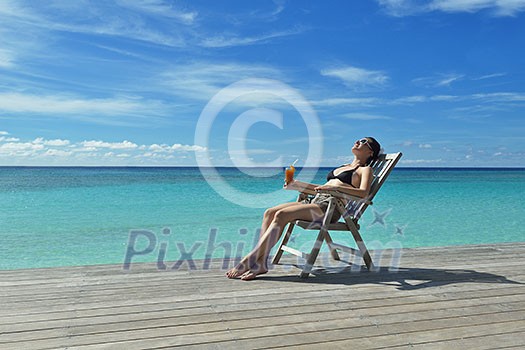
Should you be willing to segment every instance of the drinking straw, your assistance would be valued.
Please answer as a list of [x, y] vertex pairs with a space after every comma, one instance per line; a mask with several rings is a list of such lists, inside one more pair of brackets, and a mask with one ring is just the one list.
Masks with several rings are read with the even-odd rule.
[[291, 166], [293, 166], [297, 163], [298, 159], [296, 159], [292, 164]]

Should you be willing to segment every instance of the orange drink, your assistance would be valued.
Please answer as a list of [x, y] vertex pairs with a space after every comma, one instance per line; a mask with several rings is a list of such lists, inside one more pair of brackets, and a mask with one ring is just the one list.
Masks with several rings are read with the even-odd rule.
[[294, 177], [295, 169], [296, 168], [292, 165], [290, 165], [290, 167], [285, 170], [285, 182], [288, 183], [292, 182]]

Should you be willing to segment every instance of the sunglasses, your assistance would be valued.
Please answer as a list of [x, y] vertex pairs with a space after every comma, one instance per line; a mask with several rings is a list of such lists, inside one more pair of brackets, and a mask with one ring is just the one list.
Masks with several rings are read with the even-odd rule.
[[372, 147], [370, 146], [369, 141], [368, 139], [363, 139], [365, 138], [358, 140], [356, 142], [362, 145], [362, 144], [366, 144], [369, 149], [373, 151]]

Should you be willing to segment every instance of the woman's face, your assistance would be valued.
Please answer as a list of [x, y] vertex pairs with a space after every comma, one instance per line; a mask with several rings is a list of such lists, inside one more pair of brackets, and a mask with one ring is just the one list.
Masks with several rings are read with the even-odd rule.
[[352, 148], [352, 152], [357, 155], [358, 154], [362, 154], [367, 156], [368, 157], [373, 155], [373, 152], [371, 147], [369, 144], [370, 140], [366, 138], [362, 138], [355, 141], [353, 146]]

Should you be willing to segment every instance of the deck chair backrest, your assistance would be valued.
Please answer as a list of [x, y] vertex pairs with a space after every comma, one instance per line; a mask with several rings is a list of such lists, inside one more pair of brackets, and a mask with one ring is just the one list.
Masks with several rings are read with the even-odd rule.
[[[384, 183], [391, 172], [401, 157], [403, 153], [393, 153], [391, 154], [383, 154], [379, 156], [377, 160], [370, 165], [373, 170], [373, 180], [368, 198], [366, 199], [372, 201], [376, 194]], [[346, 206], [346, 215], [351, 215], [356, 222], [359, 219], [369, 205], [362, 201], [349, 201]]]

